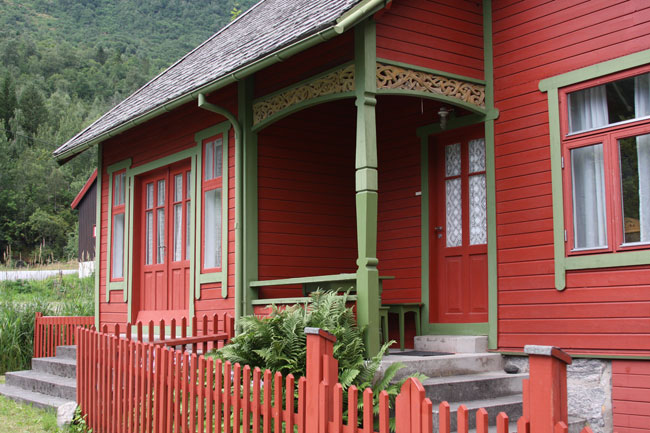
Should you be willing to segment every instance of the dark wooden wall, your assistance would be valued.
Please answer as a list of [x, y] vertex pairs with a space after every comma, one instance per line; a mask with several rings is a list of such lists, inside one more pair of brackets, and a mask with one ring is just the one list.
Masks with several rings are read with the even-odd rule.
[[77, 206], [78, 211], [79, 229], [78, 260], [82, 262], [94, 260], [95, 254], [95, 238], [93, 235], [93, 229], [96, 224], [96, 208], [97, 184], [96, 179], [90, 187]]

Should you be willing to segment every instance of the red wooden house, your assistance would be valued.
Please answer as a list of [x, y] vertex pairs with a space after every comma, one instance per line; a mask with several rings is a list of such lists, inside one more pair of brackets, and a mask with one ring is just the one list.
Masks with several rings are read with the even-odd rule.
[[102, 324], [231, 311], [237, 316], [263, 310], [270, 304], [295, 303], [314, 287], [355, 287], [359, 322], [369, 325], [367, 340], [372, 351], [378, 347], [381, 310], [421, 309], [421, 315], [406, 314], [407, 334], [488, 334], [491, 350], [520, 355], [525, 344], [557, 345], [575, 356], [612, 360], [614, 415], [619, 431], [649, 426], [650, 355], [650, 204], [650, 4], [636, 0], [570, 1], [512, 0], [267, 0], [259, 3], [59, 148], [54, 155], [61, 163], [90, 147], [99, 145], [97, 224], [101, 236], [96, 277], [96, 320]]
[[96, 222], [97, 218], [96, 214], [97, 186], [96, 180], [97, 176], [97, 170], [95, 170], [88, 179], [71, 204], [71, 208], [78, 210], [78, 250], [79, 276], [82, 277], [90, 276], [94, 270], [96, 231]]

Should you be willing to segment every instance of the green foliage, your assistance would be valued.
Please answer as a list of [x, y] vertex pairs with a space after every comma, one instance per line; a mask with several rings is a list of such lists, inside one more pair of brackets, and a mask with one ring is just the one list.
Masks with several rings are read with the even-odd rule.
[[56, 260], [67, 258], [73, 249], [69, 243], [75, 229], [76, 213], [69, 206], [95, 167], [97, 150], [91, 149], [59, 168], [50, 155], [54, 150], [123, 99], [230, 21], [234, 12], [244, 11], [256, 0], [228, 0], [216, 2], [205, 0], [143, 0], [136, 2], [113, 0], [24, 0], [20, 2], [0, 0], [0, 251], [5, 252], [10, 245], [15, 259], [30, 260], [39, 259]]
[[[394, 363], [387, 368], [383, 375], [377, 374], [382, 360], [393, 340], [384, 344], [377, 355], [369, 360], [364, 360], [365, 346], [363, 340], [363, 329], [358, 328], [352, 307], [347, 307], [348, 295], [339, 296], [334, 292], [317, 292], [312, 293], [312, 303], [307, 305], [297, 305], [281, 309], [274, 308], [269, 318], [261, 318], [253, 315], [240, 318], [242, 332], [228, 345], [210, 354], [218, 358], [243, 365], [280, 372], [284, 375], [293, 374], [296, 378], [306, 375], [306, 338], [303, 328], [310, 327], [323, 329], [333, 334], [337, 338], [332, 351], [339, 364], [339, 380], [345, 391], [354, 384], [360, 391], [370, 387], [373, 391], [375, 409], [378, 410], [380, 392], [386, 390], [392, 406], [403, 381], [393, 381], [398, 370], [404, 366], [400, 363]], [[360, 420], [363, 407], [361, 391], [358, 405]], [[347, 393], [344, 393], [344, 408], [347, 408]], [[425, 377], [417, 374], [421, 380]]]
[[87, 416], [82, 414], [80, 405], [79, 407], [78, 405], [71, 423], [67, 427], [65, 431], [67, 433], [92, 433], [93, 430], [87, 426], [86, 419]]
[[0, 374], [9, 371], [21, 370], [29, 368], [33, 349], [34, 319], [36, 311], [46, 315], [83, 316], [93, 315], [94, 310], [93, 297], [94, 277], [80, 279], [75, 276], [66, 276], [62, 278], [56, 278], [40, 281], [24, 281], [26, 280], [0, 282], [0, 348]]

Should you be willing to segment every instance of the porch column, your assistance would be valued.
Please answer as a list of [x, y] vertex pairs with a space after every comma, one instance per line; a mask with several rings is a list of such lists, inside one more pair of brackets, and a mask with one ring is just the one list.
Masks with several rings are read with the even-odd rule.
[[375, 23], [371, 18], [355, 27], [355, 80], [357, 115], [355, 173], [356, 209], [358, 256], [357, 263], [357, 319], [359, 327], [366, 327], [365, 340], [368, 356], [374, 356], [379, 350], [379, 311], [380, 303], [377, 250], [378, 177], [377, 166], [377, 145], [375, 112], [376, 100], [376, 36]]

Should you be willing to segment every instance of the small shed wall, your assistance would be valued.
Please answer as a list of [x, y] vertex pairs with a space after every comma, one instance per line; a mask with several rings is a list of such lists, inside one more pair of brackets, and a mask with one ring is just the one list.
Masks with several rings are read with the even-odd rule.
[[96, 208], [97, 184], [95, 180], [77, 206], [79, 223], [79, 229], [78, 260], [82, 262], [94, 260], [95, 254], [95, 238], [93, 235], [93, 229], [96, 224]]
[[525, 344], [552, 344], [575, 353], [649, 355], [650, 351], [650, 271], [648, 266], [567, 272], [567, 288], [561, 293], [554, 288], [552, 197], [547, 95], [538, 90], [539, 80], [650, 48], [650, 4], [634, 1], [580, 2], [494, 2], [493, 8], [495, 96], [500, 115], [495, 124], [496, 186], [499, 309], [498, 344], [500, 349], [521, 351]]

